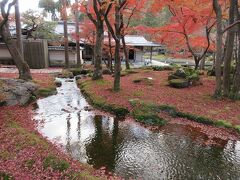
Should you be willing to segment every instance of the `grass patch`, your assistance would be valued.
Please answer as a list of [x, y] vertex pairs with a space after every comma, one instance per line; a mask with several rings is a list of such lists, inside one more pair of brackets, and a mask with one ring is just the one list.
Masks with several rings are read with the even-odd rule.
[[110, 84], [110, 82], [103, 79], [100, 79], [95, 81], [97, 85], [102, 86]]
[[140, 97], [144, 96], [144, 92], [143, 92], [139, 90], [135, 91], [133, 93], [134, 98], [135, 97]]
[[56, 87], [49, 87], [47, 88], [39, 88], [36, 93], [38, 97], [45, 97], [53, 95], [57, 94], [56, 93]]
[[8, 127], [6, 128], [11, 128], [16, 130], [17, 136], [19, 138], [23, 138], [24, 140], [25, 141], [20, 141], [16, 143], [16, 148], [17, 150], [21, 150], [28, 147], [29, 146], [33, 146], [40, 145], [46, 149], [48, 148], [48, 143], [36, 134], [32, 132], [28, 132], [27, 130], [23, 128], [15, 122], [12, 121], [8, 123]]
[[218, 127], [232, 128], [233, 127], [231, 123], [223, 120], [218, 120], [220, 121], [216, 121], [214, 124]]
[[43, 161], [43, 165], [44, 169], [51, 167], [54, 170], [60, 171], [62, 172], [70, 167], [69, 163], [65, 161], [60, 159], [53, 155], [48, 155]]
[[134, 101], [130, 101], [131, 105], [133, 106], [133, 110], [131, 113], [132, 116], [138, 121], [145, 124], [150, 125], [159, 125], [161, 126], [166, 124], [166, 120], [162, 119], [164, 118], [159, 117], [158, 113], [160, 112], [159, 106], [155, 105], [156, 104], [145, 103], [141, 101], [136, 100]]

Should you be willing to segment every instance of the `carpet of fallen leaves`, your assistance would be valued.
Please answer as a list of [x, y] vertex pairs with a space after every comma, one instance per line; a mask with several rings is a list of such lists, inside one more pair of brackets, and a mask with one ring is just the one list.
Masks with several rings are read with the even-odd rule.
[[[3, 179], [7, 175], [16, 179], [22, 179], [26, 180], [31, 179], [68, 179], [72, 178], [81, 179], [86, 179], [90, 178], [95, 179], [111, 179], [111, 176], [105, 176], [105, 172], [101, 170], [97, 171], [90, 167], [80, 164], [79, 162], [72, 159], [58, 148], [55, 144], [51, 143], [36, 130], [36, 123], [32, 119], [32, 105], [24, 107], [16, 106], [7, 107], [7, 106], [0, 107], [0, 179]], [[64, 171], [44, 166], [44, 161], [48, 156], [53, 156], [57, 158], [61, 161], [67, 162], [70, 166]], [[53, 85], [53, 76], [46, 74], [33, 74], [34, 83], [36, 82], [42, 87], [48, 87]], [[16, 78], [17, 74], [5, 74], [1, 73], [0, 77], [11, 78]]]
[[[116, 93], [112, 91], [113, 81], [113, 77], [108, 75], [104, 76], [104, 83], [93, 83], [90, 89], [91, 93], [94, 93], [95, 95], [103, 97], [108, 103], [122, 105], [131, 109], [131, 106], [128, 100], [137, 98], [144, 101], [148, 102], [152, 102], [156, 104], [163, 105], [171, 105], [175, 107], [180, 111], [197, 115], [209, 118], [215, 120], [224, 120], [230, 122], [234, 125], [240, 125], [240, 101], [234, 101], [227, 99], [222, 99], [220, 100], [212, 98], [213, 93], [214, 95], [215, 82], [214, 77], [210, 77], [205, 75], [200, 77], [203, 85], [182, 89], [177, 89], [169, 87], [167, 80], [169, 71], [162, 71], [160, 72], [148, 70], [140, 70], [138, 73], [125, 76], [121, 78], [121, 91]], [[143, 83], [134, 83], [133, 80], [144, 78], [148, 78], [149, 77], [154, 79], [152, 85], [148, 85]]]

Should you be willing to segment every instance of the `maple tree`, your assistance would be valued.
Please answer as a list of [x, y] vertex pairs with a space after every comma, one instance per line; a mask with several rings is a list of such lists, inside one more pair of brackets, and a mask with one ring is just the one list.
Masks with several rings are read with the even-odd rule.
[[204, 0], [201, 2], [197, 0], [189, 2], [190, 1], [181, 1], [173, 0], [175, 1], [167, 0], [168, 1], [155, 0], [152, 4], [152, 10], [153, 12], [161, 10], [167, 7], [172, 16], [169, 23], [163, 26], [159, 27], [152, 27], [149, 29], [151, 33], [157, 34], [156, 41], [159, 41], [167, 45], [168, 47], [176, 52], [179, 52], [183, 50], [187, 50], [191, 55], [194, 59], [195, 63], [195, 69], [198, 69], [200, 61], [204, 58], [209, 49], [213, 47], [210, 40], [210, 34], [215, 24], [215, 19], [213, 18], [213, 14], [211, 6], [209, 6], [209, 2]]

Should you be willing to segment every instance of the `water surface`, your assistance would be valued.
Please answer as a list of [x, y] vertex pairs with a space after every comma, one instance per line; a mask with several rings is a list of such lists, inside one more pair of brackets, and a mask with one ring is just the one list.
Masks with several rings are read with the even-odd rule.
[[35, 120], [44, 121], [39, 127], [40, 132], [51, 140], [56, 142], [62, 144], [67, 153], [71, 154], [72, 157], [83, 163], [87, 163], [96, 168], [106, 167], [107, 170], [125, 178], [144, 179], [216, 179], [240, 179], [240, 141], [221, 141], [222, 147], [211, 147], [202, 145], [207, 138], [207, 136], [188, 126], [178, 125], [167, 125], [156, 131], [151, 131], [133, 122], [120, 120], [111, 116], [102, 115], [92, 110], [77, 87], [75, 81], [71, 82], [68, 80], [59, 79], [64, 83], [62, 87], [58, 88], [58, 94], [53, 96], [38, 100], [38, 108], [36, 112]]

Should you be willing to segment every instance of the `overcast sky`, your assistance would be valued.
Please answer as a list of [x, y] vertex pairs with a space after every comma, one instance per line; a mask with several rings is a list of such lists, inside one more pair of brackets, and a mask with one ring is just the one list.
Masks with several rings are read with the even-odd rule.
[[38, 6], [39, 0], [19, 0], [20, 11], [23, 12], [29, 9], [38, 10]]

